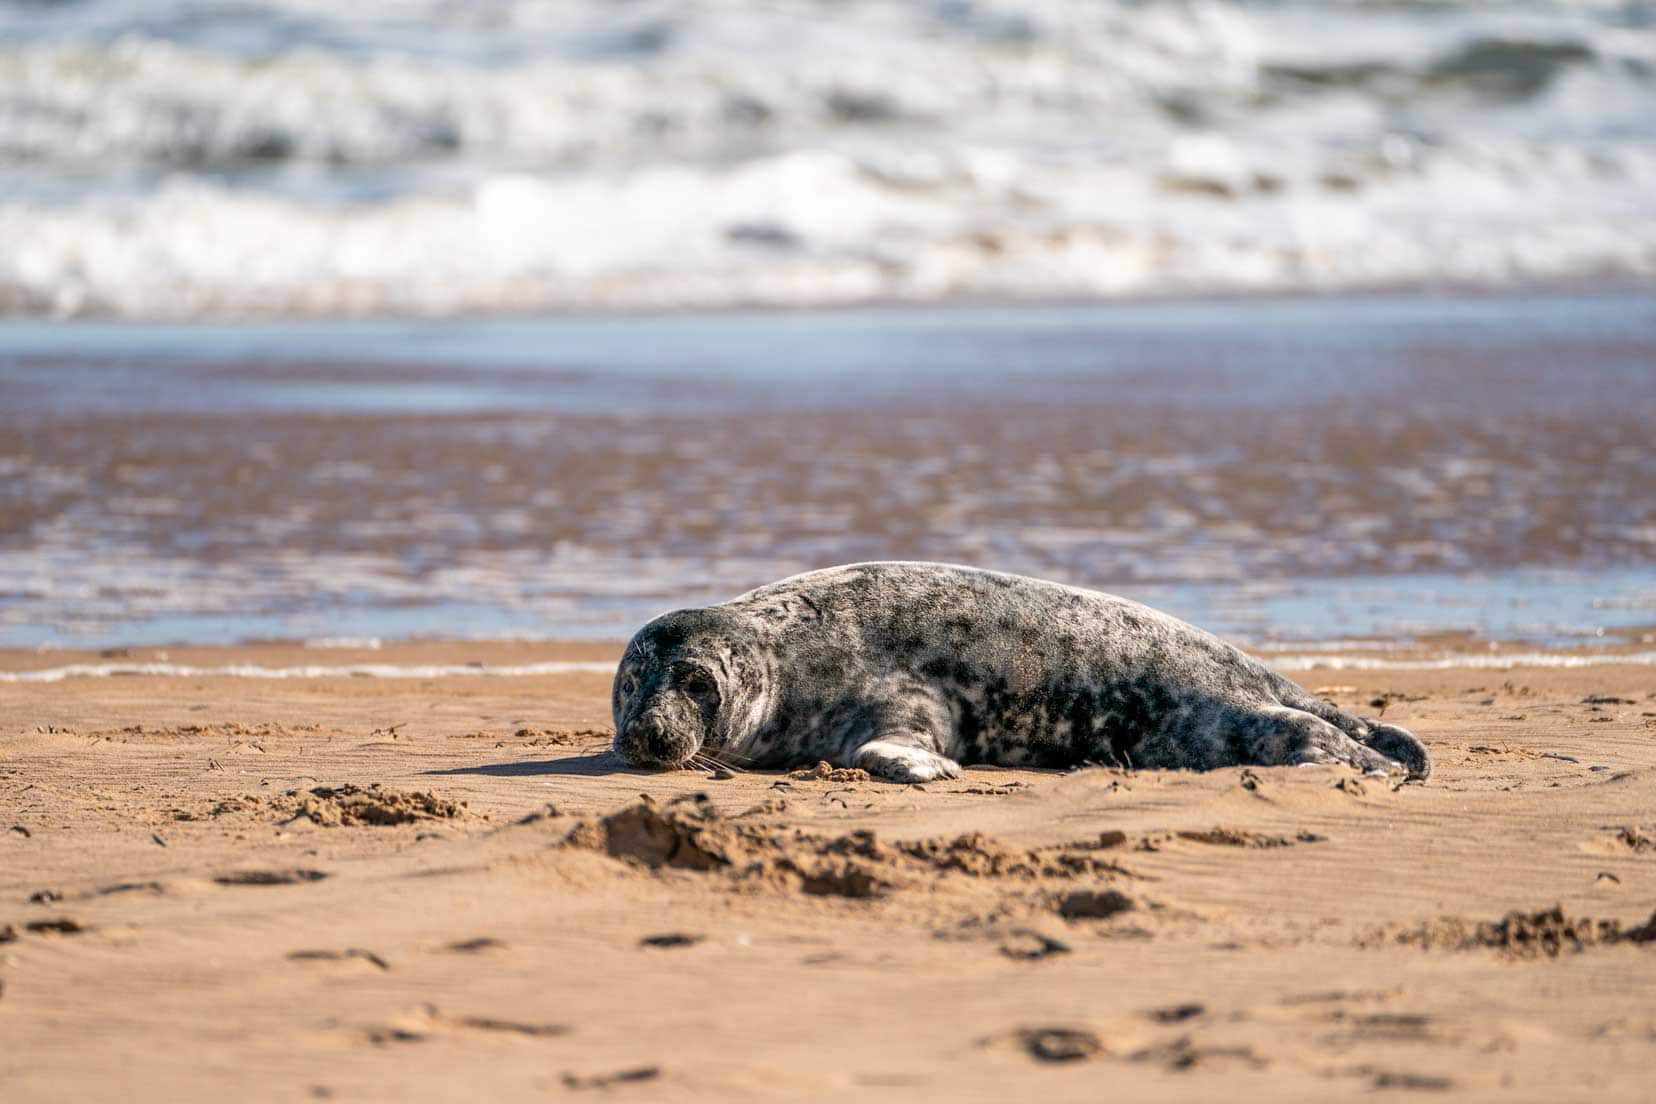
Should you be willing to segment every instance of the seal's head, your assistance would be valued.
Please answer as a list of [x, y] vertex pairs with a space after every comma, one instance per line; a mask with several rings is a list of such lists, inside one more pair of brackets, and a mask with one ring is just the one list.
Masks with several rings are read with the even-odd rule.
[[747, 726], [758, 695], [754, 651], [746, 639], [741, 620], [729, 611], [710, 608], [675, 611], [652, 620], [633, 637], [619, 665], [612, 691], [616, 751], [629, 765], [659, 769], [684, 766], [699, 753], [717, 754], [720, 749], [737, 745]]

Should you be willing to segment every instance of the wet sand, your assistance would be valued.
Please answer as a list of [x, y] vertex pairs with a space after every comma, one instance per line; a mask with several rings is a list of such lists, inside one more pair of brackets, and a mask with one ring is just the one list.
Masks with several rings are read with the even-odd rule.
[[[629, 773], [608, 757], [608, 675], [600, 669], [514, 677], [107, 677], [0, 685], [0, 1095], [9, 1100], [269, 1098], [367, 1100], [588, 1095], [622, 1099], [999, 1099], [1410, 1098], [1650, 1100], [1656, 1031], [1656, 835], [1656, 671], [1610, 662], [1578, 669], [1305, 671], [1295, 677], [1347, 707], [1378, 710], [1422, 735], [1438, 764], [1428, 784], [1399, 786], [1329, 768], [1224, 770], [1207, 774], [969, 770], [961, 781], [906, 788], [841, 777]], [[222, 665], [610, 663], [614, 646], [427, 643], [360, 652], [282, 647], [170, 649], [167, 662]], [[157, 659], [147, 648], [126, 655], [5, 653], [0, 671]]]
[[[1124, 593], [1251, 642], [1461, 629], [1555, 645], [1656, 617], [1655, 315], [1646, 296], [1474, 300], [1298, 300], [988, 311], [906, 311], [176, 330], [148, 327], [0, 331], [0, 644], [69, 646], [366, 635], [615, 639], [672, 605], [719, 600], [796, 571], [867, 559], [914, 558], [969, 563]], [[1290, 608], [1257, 590], [1318, 586]], [[1392, 581], [1391, 594], [1361, 593], [1365, 576]], [[1455, 588], [1486, 579], [1473, 609]], [[1434, 606], [1419, 591], [1456, 591]], [[1544, 572], [1576, 576], [1560, 588]]]

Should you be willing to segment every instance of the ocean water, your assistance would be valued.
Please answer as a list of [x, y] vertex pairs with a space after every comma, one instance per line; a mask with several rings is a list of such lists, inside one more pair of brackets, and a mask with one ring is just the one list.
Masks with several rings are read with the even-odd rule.
[[1395, 642], [1653, 643], [1656, 619], [1656, 310], [1646, 293], [1565, 296], [1302, 298], [985, 309], [899, 308], [619, 316], [193, 324], [16, 321], [0, 325], [0, 645], [32, 647], [426, 636], [621, 639], [657, 611], [718, 600], [795, 571], [864, 559], [905, 558], [971, 563], [1125, 593], [1256, 646], [1362, 657]]
[[1642, 287], [1656, 272], [1656, 4], [1649, 0], [1093, 0], [673, 0], [355, 0], [9, 0], [0, 3], [0, 314], [168, 319], [432, 316], [508, 311], [1037, 299], [1622, 282]]

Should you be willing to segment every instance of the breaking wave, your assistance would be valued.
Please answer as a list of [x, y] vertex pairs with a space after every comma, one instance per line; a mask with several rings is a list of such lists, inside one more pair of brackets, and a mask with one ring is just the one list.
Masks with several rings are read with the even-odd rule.
[[1529, 4], [1172, 0], [788, 4], [574, 0], [560, 4], [369, 0], [346, 6], [284, 0], [203, 6], [188, 0], [0, 4], [0, 313], [153, 317], [427, 314], [506, 310], [1156, 294], [1651, 278], [1656, 266], [1656, 4], [1541, 0]]

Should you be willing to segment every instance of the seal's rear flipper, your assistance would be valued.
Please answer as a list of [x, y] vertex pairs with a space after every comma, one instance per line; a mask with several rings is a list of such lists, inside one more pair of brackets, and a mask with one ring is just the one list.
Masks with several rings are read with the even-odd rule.
[[1381, 751], [1357, 740], [1333, 724], [1307, 711], [1285, 706], [1266, 706], [1242, 721], [1241, 741], [1247, 749], [1247, 757], [1237, 760], [1266, 766], [1316, 764], [1344, 764], [1365, 772], [1388, 773], [1400, 766]]
[[1432, 766], [1430, 755], [1422, 743], [1412, 734], [1401, 727], [1370, 722], [1368, 730], [1362, 741], [1370, 748], [1402, 764], [1411, 778], [1425, 779], [1430, 775]]
[[1423, 779], [1429, 776], [1432, 766], [1429, 753], [1417, 738], [1401, 727], [1383, 724], [1371, 717], [1359, 717], [1341, 710], [1331, 702], [1308, 693], [1282, 678], [1278, 690], [1285, 705], [1310, 713], [1332, 724], [1356, 741], [1405, 768], [1411, 778]]

